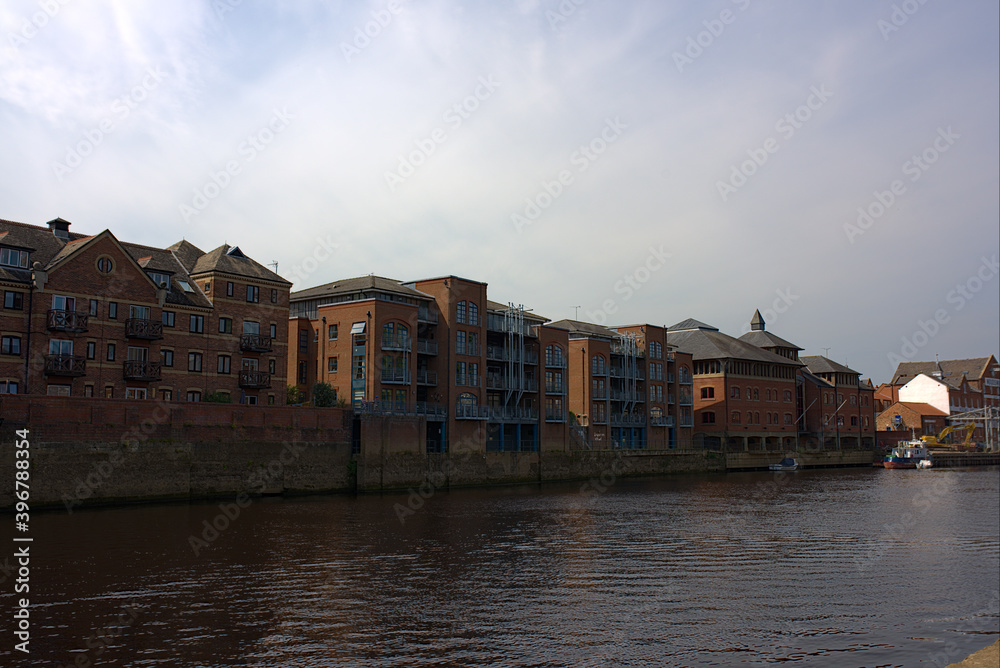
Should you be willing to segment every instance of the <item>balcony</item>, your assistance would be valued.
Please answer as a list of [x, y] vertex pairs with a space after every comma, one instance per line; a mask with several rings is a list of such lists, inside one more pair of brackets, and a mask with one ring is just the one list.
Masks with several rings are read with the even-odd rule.
[[381, 369], [380, 379], [383, 384], [401, 384], [408, 385], [411, 381], [409, 370], [403, 370], [387, 369]]
[[681, 374], [679, 378], [680, 384], [685, 385], [693, 385], [693, 377], [689, 374]]
[[598, 366], [596, 367], [592, 365], [591, 376], [599, 376], [603, 377], [608, 375], [607, 366]]
[[516, 362], [523, 362], [530, 365], [537, 365], [539, 358], [538, 353], [533, 350], [524, 350], [520, 351], [507, 349], [503, 346], [491, 345], [486, 345], [486, 356], [489, 361]]
[[680, 420], [680, 427], [693, 427], [693, 418], [687, 417], [689, 418], [682, 417]]
[[673, 393], [668, 393], [667, 398], [667, 404], [672, 405], [676, 403], [675, 396]]
[[651, 426], [658, 427], [674, 427], [674, 416], [668, 416], [655, 416], [650, 418], [650, 422]]
[[567, 415], [565, 411], [552, 411], [546, 410], [545, 421], [548, 422], [559, 422], [559, 423], [567, 421]]
[[420, 307], [418, 310], [418, 322], [433, 324], [438, 324], [439, 320], [439, 317], [436, 311], [432, 311], [428, 308], [424, 307]]
[[84, 356], [72, 355], [46, 355], [44, 363], [44, 374], [48, 375], [57, 376], [77, 377], [86, 375], [86, 359]]
[[271, 385], [271, 373], [253, 370], [244, 370], [239, 372], [239, 387], [246, 389], [268, 389]]
[[635, 402], [645, 402], [645, 393], [640, 391], [624, 390], [625, 391], [612, 389], [610, 393], [610, 397], [612, 401]]
[[143, 381], [159, 381], [161, 378], [161, 363], [138, 360], [129, 360], [124, 362], [123, 369], [124, 380]]
[[537, 392], [539, 387], [537, 380], [530, 378], [526, 378], [520, 381], [512, 378], [505, 378], [499, 375], [488, 375], [486, 379], [486, 385], [487, 389], [496, 390], [506, 390], [530, 392]]
[[151, 340], [156, 340], [164, 338], [162, 333], [163, 327], [162, 322], [145, 319], [133, 318], [125, 320], [125, 330], [127, 338], [133, 338]]
[[626, 344], [619, 341], [616, 341], [611, 344], [611, 353], [615, 355], [628, 355], [634, 351], [635, 357], [644, 358], [645, 356], [645, 352], [637, 347]]
[[475, 387], [480, 387], [480, 376], [478, 375], [457, 373], [456, 376], [456, 385], [460, 386]]
[[395, 336], [391, 337], [383, 337], [381, 340], [381, 349], [384, 351], [393, 351], [410, 352], [411, 348], [411, 339], [407, 336]]
[[272, 351], [272, 339], [268, 336], [257, 334], [242, 334], [240, 341], [240, 350], [246, 352], [253, 352], [260, 353]]
[[455, 418], [461, 420], [487, 420], [489, 409], [485, 406], [469, 405], [464, 405], [460, 403], [456, 405]]
[[436, 371], [421, 370], [417, 370], [417, 377], [416, 382], [418, 385], [437, 386], [438, 382], [438, 376]]
[[88, 328], [89, 314], [80, 312], [56, 309], [48, 310], [47, 325], [48, 329], [52, 331], [58, 331], [74, 333], [86, 332]]
[[387, 401], [374, 401], [370, 402], [360, 401], [354, 404], [355, 413], [383, 415], [418, 416], [426, 417], [430, 420], [444, 420], [447, 416], [447, 410], [440, 405], [426, 402], [417, 402], [411, 405], [405, 402]]
[[679, 399], [679, 405], [684, 406], [693, 406], [693, 399], [692, 395], [682, 394]]
[[428, 340], [418, 340], [417, 345], [417, 353], [427, 355], [438, 355], [438, 344], [436, 341]]
[[592, 392], [591, 399], [596, 401], [599, 400], [607, 400], [608, 396], [608, 393], [606, 389], [599, 389], [601, 390], [596, 390]]
[[538, 420], [539, 415], [538, 410], [534, 408], [514, 407], [493, 407], [488, 409], [488, 420], [495, 422], [523, 422], [527, 421], [534, 422]]
[[675, 374], [672, 372], [668, 372], [666, 376], [666, 382], [669, 383], [674, 383], [675, 381]]
[[566, 358], [562, 357], [551, 357], [547, 356], [545, 360], [545, 367], [560, 368], [564, 369], [567, 368], [567, 363]]
[[641, 415], [621, 414], [613, 414], [611, 417], [611, 424], [614, 426], [645, 426], [645, 416]]
[[565, 384], [561, 383], [546, 383], [546, 393], [549, 394], [566, 395], [566, 388]]

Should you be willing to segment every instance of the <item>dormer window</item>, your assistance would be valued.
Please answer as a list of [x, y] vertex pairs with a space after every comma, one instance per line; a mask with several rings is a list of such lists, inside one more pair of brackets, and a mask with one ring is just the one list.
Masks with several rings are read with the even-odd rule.
[[176, 282], [179, 287], [186, 293], [192, 293], [195, 291], [188, 282], [183, 280], [178, 279]]
[[18, 268], [27, 269], [29, 265], [29, 253], [27, 251], [4, 247], [0, 249], [0, 265], [8, 266]]
[[149, 272], [150, 277], [156, 285], [158, 287], [164, 287], [169, 290], [170, 288], [170, 275], [168, 274], [157, 272]]

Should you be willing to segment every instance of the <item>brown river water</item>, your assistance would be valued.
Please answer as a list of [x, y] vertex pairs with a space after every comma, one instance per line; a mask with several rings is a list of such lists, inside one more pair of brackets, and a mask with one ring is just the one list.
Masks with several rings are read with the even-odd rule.
[[[1000, 468], [925, 471], [866, 469], [698, 475], [639, 480], [445, 491], [430, 494], [256, 499], [241, 509], [233, 500], [31, 513], [30, 654], [15, 651], [10, 631], [0, 650], [2, 666], [242, 666], [265, 667], [362, 666], [945, 666], [995, 641], [1000, 627]], [[6, 629], [12, 624], [13, 576], [1, 584]]]

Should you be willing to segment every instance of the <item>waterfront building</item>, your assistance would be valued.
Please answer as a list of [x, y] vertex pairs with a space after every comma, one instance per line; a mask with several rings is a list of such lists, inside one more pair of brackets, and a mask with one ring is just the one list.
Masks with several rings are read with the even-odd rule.
[[829, 450], [871, 449], [875, 443], [875, 389], [870, 381], [863, 381], [859, 372], [823, 356], [803, 356], [798, 359], [807, 366], [799, 369], [797, 393], [800, 397], [800, 413], [806, 417], [800, 422], [800, 444], [813, 449], [821, 448]]
[[887, 406], [876, 418], [876, 422], [880, 444], [884, 447], [894, 446], [897, 442], [909, 440], [913, 437], [936, 435], [947, 426], [948, 411], [936, 407], [924, 402], [898, 401]]
[[211, 397], [246, 404], [284, 405], [288, 295], [291, 284], [228, 244], [206, 253], [185, 240], [163, 249], [120, 241], [108, 229], [91, 236], [68, 231], [71, 223], [58, 217], [45, 227], [0, 220], [0, 288], [5, 302], [0, 314], [0, 392], [197, 402]]
[[[949, 405], [957, 408], [954, 412], [961, 412], [986, 407], [1000, 407], [1000, 365], [992, 354], [987, 357], [929, 362], [906, 362], [898, 364], [890, 384], [898, 390], [921, 374], [931, 377], [954, 389]], [[963, 378], [967, 383], [972, 392], [962, 389]]]

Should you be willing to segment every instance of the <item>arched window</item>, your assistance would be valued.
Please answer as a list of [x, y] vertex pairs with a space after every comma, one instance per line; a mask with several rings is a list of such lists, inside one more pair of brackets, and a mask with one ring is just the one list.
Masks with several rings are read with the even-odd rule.
[[562, 348], [553, 344], [549, 344], [545, 350], [545, 360], [546, 366], [560, 367], [564, 367], [566, 366], [564, 354]]
[[606, 358], [602, 355], [599, 354], [592, 357], [592, 375], [607, 375], [606, 364]]
[[760, 423], [760, 416], [759, 412], [755, 412], [754, 415], [754, 423], [759, 425]]
[[479, 319], [478, 306], [474, 302], [468, 301], [468, 325], [479, 326]]
[[457, 323], [462, 324], [466, 324], [467, 320], [467, 310], [468, 302], [463, 300], [458, 302], [456, 310], [456, 319]]

